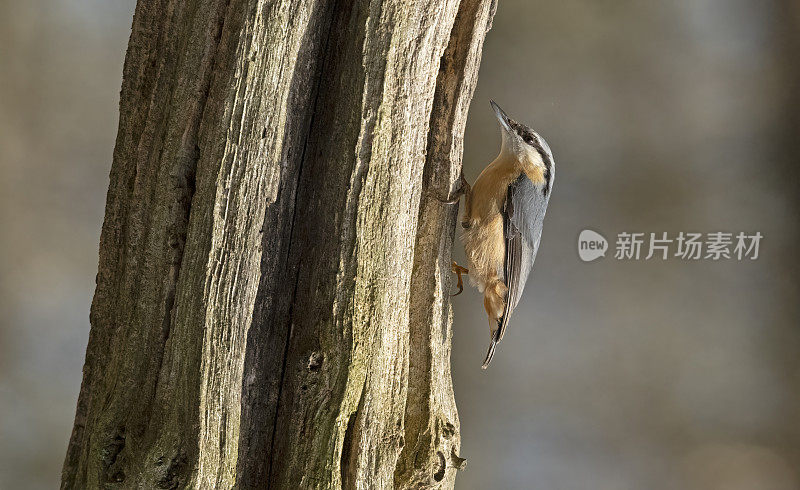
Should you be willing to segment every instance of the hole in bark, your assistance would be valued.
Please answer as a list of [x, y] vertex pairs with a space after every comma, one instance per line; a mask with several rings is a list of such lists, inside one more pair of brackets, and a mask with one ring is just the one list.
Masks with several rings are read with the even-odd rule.
[[119, 427], [111, 440], [103, 449], [103, 454], [102, 458], [105, 472], [106, 481], [111, 482], [120, 482], [124, 480], [124, 472], [120, 469], [114, 467], [118, 460], [120, 455], [125, 447], [125, 427]]
[[113, 465], [121, 451], [124, 449], [125, 443], [125, 428], [121, 427], [116, 433], [110, 443], [106, 445], [105, 449], [106, 453], [104, 458], [107, 466]]
[[[171, 459], [163, 477], [156, 482], [157, 488], [173, 490], [182, 486], [184, 477], [183, 473], [187, 463], [186, 456], [183, 452], [180, 452]], [[160, 457], [156, 462], [157, 466], [162, 466], [164, 461], [164, 457]]]
[[265, 126], [262, 130], [261, 137], [263, 139], [265, 139], [267, 135], [267, 129]]
[[456, 433], [456, 429], [454, 425], [452, 423], [448, 422], [444, 424], [443, 432], [442, 430], [443, 435], [446, 439], [450, 439]]
[[314, 372], [319, 371], [323, 363], [324, 359], [323, 353], [313, 352], [309, 358], [307, 367], [309, 371]]
[[443, 453], [441, 451], [437, 451], [438, 463], [438, 468], [436, 472], [433, 476], [434, 480], [438, 482], [443, 480], [445, 475], [446, 467], [446, 460]]

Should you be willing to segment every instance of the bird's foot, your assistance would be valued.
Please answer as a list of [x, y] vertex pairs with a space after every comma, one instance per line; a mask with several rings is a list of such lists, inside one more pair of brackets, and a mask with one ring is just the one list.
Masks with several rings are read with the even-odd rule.
[[450, 296], [457, 296], [463, 292], [463, 281], [462, 274], [468, 274], [469, 270], [459, 265], [454, 261], [452, 261], [451, 271], [457, 275], [457, 282], [458, 292]]
[[462, 174], [460, 181], [460, 185], [459, 189], [454, 192], [452, 196], [448, 198], [442, 199], [434, 195], [433, 197], [438, 201], [444, 204], [454, 204], [458, 203], [461, 197], [469, 193], [471, 189], [471, 187]]

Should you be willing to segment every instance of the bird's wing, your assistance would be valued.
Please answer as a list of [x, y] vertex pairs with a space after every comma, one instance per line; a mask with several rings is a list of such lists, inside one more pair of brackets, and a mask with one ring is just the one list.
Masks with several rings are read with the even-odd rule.
[[516, 307], [520, 299], [529, 274], [531, 270], [539, 247], [546, 210], [549, 199], [549, 193], [541, 187], [534, 185], [524, 173], [510, 186], [506, 207], [507, 211], [504, 215], [506, 239], [506, 254], [504, 275], [509, 292], [507, 298], [504, 316], [509, 315]]
[[485, 368], [493, 356], [496, 343], [502, 339], [513, 311], [519, 302], [526, 282], [533, 265], [539, 246], [544, 218], [550, 194], [540, 186], [537, 186], [523, 173], [509, 188], [505, 206], [503, 211], [506, 251], [503, 275], [508, 290], [503, 315], [499, 321], [484, 363]]

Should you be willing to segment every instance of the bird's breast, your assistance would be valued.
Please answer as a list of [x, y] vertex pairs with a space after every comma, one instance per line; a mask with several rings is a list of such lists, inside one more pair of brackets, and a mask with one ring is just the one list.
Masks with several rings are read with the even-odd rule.
[[471, 213], [473, 220], [479, 223], [491, 222], [499, 216], [504, 206], [509, 186], [521, 173], [521, 169], [512, 159], [502, 159], [498, 158], [483, 170], [473, 186], [472, 192]]

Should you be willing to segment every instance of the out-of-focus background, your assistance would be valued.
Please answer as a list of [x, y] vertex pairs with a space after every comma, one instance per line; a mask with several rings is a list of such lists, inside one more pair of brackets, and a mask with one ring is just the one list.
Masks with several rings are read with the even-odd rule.
[[[557, 176], [537, 263], [523, 301], [489, 371], [479, 370], [489, 337], [479, 294], [471, 289], [455, 299], [454, 378], [462, 429], [462, 454], [470, 461], [457, 480], [457, 488], [601, 490], [788, 490], [800, 488], [800, 321], [798, 268], [800, 145], [800, 11], [793, 0], [565, 1], [500, 0], [494, 27], [487, 37], [478, 87], [467, 129], [464, 171], [471, 182], [498, 151], [499, 133], [487, 102], [493, 97], [514, 117], [531, 125], [547, 138], [556, 156]], [[0, 488], [55, 488], [74, 414], [88, 332], [88, 311], [94, 285], [100, 227], [115, 135], [121, 74], [134, 0], [44, 0], [0, 4]], [[614, 260], [613, 239], [620, 232], [762, 232], [760, 256], [756, 261]], [[612, 241], [609, 255], [590, 264], [578, 260], [576, 237], [585, 228], [596, 229]]]

